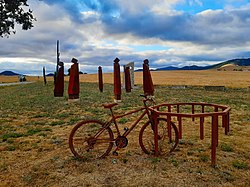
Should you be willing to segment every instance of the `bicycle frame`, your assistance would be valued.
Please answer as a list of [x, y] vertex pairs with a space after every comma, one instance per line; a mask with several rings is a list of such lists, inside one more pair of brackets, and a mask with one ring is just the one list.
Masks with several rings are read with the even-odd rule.
[[[115, 115], [111, 107], [110, 109], [111, 115], [111, 119], [107, 122], [105, 124], [101, 130], [93, 137], [97, 138], [105, 129], [105, 128], [109, 127], [113, 122], [117, 131], [117, 136], [113, 141], [118, 137], [121, 136], [126, 137], [126, 136], [130, 134], [130, 133], [137, 125], [145, 115], [147, 115], [149, 120], [151, 120], [151, 116], [150, 111], [146, 103], [149, 101], [149, 102], [156, 103], [151, 99], [145, 98], [144, 100], [143, 98], [144, 107], [142, 107], [138, 109], [131, 111], [121, 115]], [[136, 121], [134, 121], [129, 130], [126, 131], [121, 135], [120, 128], [119, 130], [118, 124], [116, 120], [117, 119], [121, 118], [125, 116], [131, 115], [131, 114], [143, 111], [144, 109], [144, 111], [139, 117]]]
[[[112, 108], [118, 103], [111, 103], [103, 104], [103, 107], [110, 110], [111, 114], [111, 118], [104, 123], [98, 120], [88, 120], [80, 122], [72, 129], [69, 140], [70, 148], [74, 155], [80, 158], [84, 158], [81, 152], [90, 152], [93, 148], [93, 152], [97, 158], [102, 158], [108, 155], [114, 144], [116, 147], [114, 151], [113, 150], [113, 155], [118, 155], [118, 149], [124, 148], [128, 145], [128, 141], [127, 137], [135, 128], [142, 120], [146, 115], [148, 119], [146, 122], [143, 120], [144, 123], [141, 128], [139, 135], [139, 143], [142, 149], [147, 155], [152, 153], [156, 156], [162, 153], [167, 154], [173, 151], [178, 143], [178, 130], [170, 118], [165, 118], [159, 117], [158, 113], [151, 110], [151, 105], [155, 106], [155, 103], [152, 98], [148, 98], [143, 95], [144, 99], [143, 100], [143, 106], [120, 115], [115, 115]], [[119, 127], [119, 122], [117, 119], [133, 114], [137, 113], [140, 112], [132, 122], [129, 122], [129, 128], [124, 128], [125, 131], [121, 131]], [[81, 134], [81, 130], [79, 136], [75, 135], [78, 129], [83, 127], [89, 127], [89, 133]], [[162, 150], [162, 143], [168, 135], [170, 144], [166, 146], [167, 149]], [[83, 147], [73, 143], [76, 139], [82, 140], [82, 143], [87, 145]], [[171, 133], [171, 129], [173, 129], [173, 134], [175, 138], [172, 145]], [[160, 127], [160, 131], [158, 131], [158, 124], [161, 123]], [[96, 153], [94, 148], [96, 144], [97, 151]], [[167, 124], [167, 128], [165, 128], [164, 124]], [[167, 134], [164, 129], [168, 129]], [[98, 124], [93, 126], [90, 124]], [[113, 123], [115, 125], [110, 128]], [[150, 140], [147, 139], [151, 136]], [[152, 143], [152, 138], [154, 139]]]

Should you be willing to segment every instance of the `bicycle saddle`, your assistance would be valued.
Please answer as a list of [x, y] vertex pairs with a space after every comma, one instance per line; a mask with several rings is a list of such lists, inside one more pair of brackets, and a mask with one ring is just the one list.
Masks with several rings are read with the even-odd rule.
[[109, 103], [101, 105], [105, 108], [109, 108], [109, 109], [113, 107], [114, 106], [118, 105], [118, 103]]

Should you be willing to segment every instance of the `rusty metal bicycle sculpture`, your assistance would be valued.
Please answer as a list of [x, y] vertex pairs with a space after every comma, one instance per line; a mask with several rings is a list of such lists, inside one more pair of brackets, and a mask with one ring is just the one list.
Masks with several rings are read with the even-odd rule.
[[[115, 115], [113, 111], [113, 107], [119, 104], [116, 103], [104, 104], [103, 103], [103, 107], [110, 110], [111, 114], [111, 118], [106, 122], [104, 123], [98, 120], [88, 120], [77, 123], [72, 130], [69, 137], [69, 146], [71, 150], [75, 157], [82, 159], [90, 159], [103, 158], [111, 152], [113, 145], [117, 146], [113, 152], [113, 155], [118, 155], [118, 149], [124, 148], [128, 145], [128, 141], [127, 137], [130, 133], [145, 116], [147, 116], [148, 120], [142, 127], [139, 134], [139, 143], [142, 150], [147, 154], [162, 155], [166, 155], [172, 152], [176, 147], [179, 141], [179, 134], [177, 128], [174, 123], [170, 121], [163, 117], [158, 117], [157, 119], [153, 119], [149, 106], [155, 103], [152, 97], [148, 97], [144, 95], [140, 95], [144, 97], [143, 102], [143, 107], [136, 110], [131, 111], [121, 115]], [[132, 124], [130, 129], [126, 128], [123, 134], [118, 125], [117, 119], [126, 116], [140, 112], [141, 110], [142, 113]], [[110, 127], [113, 123], [114, 125], [117, 136], [115, 138], [113, 132]]]

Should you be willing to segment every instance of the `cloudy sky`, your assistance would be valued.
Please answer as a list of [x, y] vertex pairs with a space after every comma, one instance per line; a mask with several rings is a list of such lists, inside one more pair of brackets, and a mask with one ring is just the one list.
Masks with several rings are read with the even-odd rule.
[[65, 62], [65, 72], [70, 66], [71, 57], [75, 57], [79, 60], [81, 72], [96, 73], [99, 65], [103, 67], [103, 72], [112, 72], [114, 58], [119, 57], [121, 66], [134, 61], [137, 68], [141, 68], [143, 60], [147, 58], [151, 68], [168, 66], [203, 65], [213, 64], [234, 58], [250, 58], [250, 0], [124, 0], [29, 0], [28, 2], [37, 20], [31, 30], [23, 31], [16, 27], [17, 33], [7, 38], [0, 38], [0, 72], [4, 70], [11, 70], [19, 73], [41, 75], [43, 66], [45, 66], [47, 73], [54, 72], [56, 67], [56, 41], [60, 39], [60, 60]]

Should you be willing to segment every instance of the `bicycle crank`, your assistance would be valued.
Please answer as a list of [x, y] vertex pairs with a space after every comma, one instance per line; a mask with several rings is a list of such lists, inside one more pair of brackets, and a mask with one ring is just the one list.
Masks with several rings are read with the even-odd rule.
[[128, 144], [128, 139], [124, 136], [118, 136], [115, 141], [116, 146], [119, 148], [123, 148], [127, 146]]

